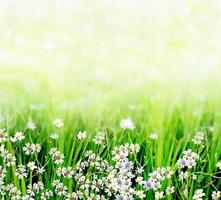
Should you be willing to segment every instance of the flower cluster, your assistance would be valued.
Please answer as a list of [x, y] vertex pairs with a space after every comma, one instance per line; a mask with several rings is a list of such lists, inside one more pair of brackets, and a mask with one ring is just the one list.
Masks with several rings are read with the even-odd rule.
[[[167, 198], [174, 199], [178, 198], [200, 200], [205, 199], [206, 194], [203, 189], [199, 188], [192, 193], [188, 195], [189, 187], [198, 177], [196, 171], [198, 159], [202, 161], [200, 151], [188, 149], [183, 152], [181, 157], [177, 160], [176, 165], [167, 165], [164, 167], [154, 167], [156, 163], [151, 165], [139, 161], [141, 155], [143, 155], [142, 147], [138, 144], [126, 143], [113, 147], [107, 150], [107, 155], [103, 156], [103, 149], [100, 145], [106, 145], [105, 140], [107, 136], [104, 132], [98, 131], [90, 144], [97, 145], [99, 148], [91, 150], [86, 148], [82, 150], [82, 156], [75, 162], [75, 155], [69, 155], [65, 156], [55, 141], [50, 140], [46, 147], [25, 138], [25, 132], [17, 131], [13, 136], [9, 136], [5, 129], [0, 129], [0, 196], [1, 199], [23, 200], [32, 200], [36, 199], [45, 200], [59, 199], [70, 200], [79, 200], [83, 199], [94, 200], [104, 200], [113, 199], [122, 200], [145, 199], [152, 197], [157, 200]], [[129, 129], [133, 130], [135, 127], [131, 119], [126, 119], [126, 121], [121, 121], [121, 127], [125, 129]], [[78, 144], [82, 145], [87, 137], [87, 131], [77, 133]], [[202, 144], [204, 136], [200, 133], [197, 133], [193, 140], [195, 145]], [[221, 195], [219, 190], [211, 191], [211, 199], [216, 200], [220, 199]], [[211, 177], [215, 179], [219, 177], [219, 171], [221, 167], [220, 161], [216, 163], [216, 175]], [[63, 121], [58, 119], [54, 123], [57, 128], [63, 127]], [[150, 135], [148, 139], [157, 139], [158, 134], [155, 133]], [[58, 133], [48, 136], [52, 139], [58, 139]], [[49, 149], [40, 160], [40, 154]], [[11, 183], [6, 177], [12, 178]], [[77, 151], [81, 149], [77, 146]]]

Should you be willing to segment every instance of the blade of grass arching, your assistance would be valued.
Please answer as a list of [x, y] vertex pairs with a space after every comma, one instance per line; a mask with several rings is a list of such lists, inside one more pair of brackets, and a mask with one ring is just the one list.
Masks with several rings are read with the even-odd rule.
[[76, 146], [77, 148], [75, 151], [73, 155], [74, 155], [74, 158], [72, 158], [72, 166], [74, 166], [75, 165], [79, 155], [80, 151], [82, 147], [83, 143], [81, 140], [79, 143], [78, 142]]
[[71, 150], [68, 157], [69, 157], [68, 160], [67, 165], [70, 166], [71, 164], [72, 158], [73, 160], [73, 155], [75, 147], [76, 139], [74, 139], [74, 141], [72, 145]]

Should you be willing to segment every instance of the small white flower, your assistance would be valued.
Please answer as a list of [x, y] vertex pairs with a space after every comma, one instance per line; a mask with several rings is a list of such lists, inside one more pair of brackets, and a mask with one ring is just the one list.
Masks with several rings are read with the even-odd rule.
[[193, 197], [194, 200], [202, 200], [203, 198], [204, 195], [205, 197], [205, 194], [203, 190], [201, 189], [197, 189], [194, 194]]
[[36, 128], [36, 126], [34, 122], [30, 120], [29, 120], [27, 124], [27, 128], [31, 130], [35, 130]]
[[56, 133], [52, 133], [49, 137], [54, 140], [58, 139], [59, 137], [60, 136]]
[[168, 186], [166, 189], [166, 194], [169, 195], [173, 193], [174, 193], [175, 189], [175, 187], [173, 185], [172, 187]]
[[220, 171], [221, 169], [221, 162], [218, 162], [216, 165], [216, 166]]
[[60, 128], [64, 126], [64, 123], [62, 119], [55, 119], [53, 123], [57, 128]]
[[102, 143], [105, 139], [105, 132], [100, 132], [102, 131], [98, 132], [93, 140], [95, 144], [102, 144]]
[[8, 135], [5, 129], [0, 129], [0, 143], [8, 141], [7, 140]]
[[192, 141], [193, 141], [193, 143], [197, 145], [202, 143], [202, 142], [204, 138], [204, 133], [202, 132], [197, 132]]
[[33, 170], [32, 171], [38, 167], [35, 165], [35, 162], [28, 162], [27, 167], [31, 169], [29, 170]]
[[87, 134], [87, 132], [85, 131], [81, 132], [83, 131], [79, 131], [77, 135], [77, 139], [82, 140], [86, 138]]
[[213, 200], [219, 200], [221, 196], [221, 192], [219, 191], [213, 191], [211, 196]]
[[122, 119], [120, 122], [120, 127], [124, 129], [128, 129], [133, 130], [135, 129], [135, 126], [131, 118], [125, 118], [127, 119]]
[[156, 200], [161, 199], [164, 197], [164, 193], [162, 192], [157, 192], [159, 191], [155, 192], [155, 198]]
[[14, 136], [18, 141], [20, 141], [24, 139], [25, 139], [25, 137], [23, 133], [24, 132], [16, 132]]
[[150, 138], [154, 140], [156, 140], [158, 138], [158, 134], [157, 133], [153, 133], [149, 135], [149, 139]]

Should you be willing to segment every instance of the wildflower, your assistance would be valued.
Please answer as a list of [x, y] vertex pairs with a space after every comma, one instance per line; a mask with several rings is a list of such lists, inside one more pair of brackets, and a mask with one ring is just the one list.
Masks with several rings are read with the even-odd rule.
[[197, 175], [195, 174], [192, 175], [193, 180], [196, 180], [197, 179]]
[[50, 190], [46, 189], [46, 191], [42, 192], [41, 195], [40, 199], [42, 200], [46, 200], [51, 199], [49, 198], [53, 196], [53, 192]]
[[63, 183], [59, 183], [56, 187], [55, 189], [55, 193], [59, 196], [63, 196], [67, 195], [67, 188], [68, 190], [67, 186], [63, 185]]
[[36, 173], [39, 174], [43, 174], [45, 171], [44, 167], [40, 167], [38, 166], [36, 170]]
[[6, 129], [0, 129], [0, 143], [6, 142], [7, 140], [8, 135], [6, 131], [4, 130]]
[[57, 128], [60, 128], [64, 126], [64, 123], [62, 119], [55, 119], [53, 123]]
[[14, 187], [9, 190], [9, 195], [11, 199], [12, 200], [19, 200], [21, 197], [21, 191], [20, 190], [16, 190], [18, 189]]
[[205, 194], [202, 189], [197, 189], [194, 194], [193, 197], [194, 200], [202, 200], [203, 198], [204, 195], [205, 197]]
[[35, 130], [36, 128], [36, 126], [34, 122], [30, 120], [29, 120], [27, 124], [27, 128], [31, 130]]
[[216, 165], [216, 166], [220, 171], [221, 169], [221, 162], [218, 162]]
[[204, 133], [202, 132], [197, 132], [192, 141], [193, 141], [194, 144], [201, 144], [204, 138]]
[[28, 162], [27, 166], [30, 170], [34, 171], [33, 170], [37, 168], [37, 165], [36, 167], [35, 162]]
[[125, 118], [127, 119], [122, 119], [120, 122], [120, 127], [124, 129], [134, 130], [135, 128], [135, 126], [131, 118]]
[[175, 187], [173, 185], [172, 187], [168, 186], [166, 189], [166, 194], [169, 195], [173, 193], [174, 193], [175, 189]]
[[49, 137], [54, 140], [58, 139], [59, 137], [60, 136], [56, 133], [52, 133]]
[[4, 167], [0, 165], [0, 179], [4, 179], [6, 175], [6, 169], [4, 168], [2, 168]]
[[7, 153], [5, 157], [6, 165], [6, 166], [11, 167], [9, 166], [14, 166], [15, 164], [16, 159], [14, 155], [13, 157], [12, 154], [8, 153], [8, 155]]
[[143, 190], [138, 190], [136, 193], [137, 196], [141, 199], [145, 198], [146, 195], [145, 195]]
[[158, 138], [158, 134], [157, 133], [153, 133], [149, 135], [149, 139], [150, 138], [154, 140], [156, 140]]
[[219, 191], [213, 191], [211, 196], [213, 200], [219, 200], [221, 196], [221, 192]]
[[157, 192], [159, 191], [155, 192], [155, 198], [156, 200], [161, 199], [164, 197], [164, 193], [162, 192]]
[[33, 200], [35, 199], [30, 196], [30, 195], [26, 195], [20, 198], [23, 200]]
[[14, 136], [14, 137], [17, 141], [21, 141], [21, 140], [25, 139], [25, 137], [23, 133], [24, 132], [16, 132]]
[[49, 152], [49, 153], [52, 157], [52, 158], [55, 162], [55, 164], [62, 164], [64, 161], [64, 155], [59, 152], [56, 148], [51, 148]]
[[16, 169], [15, 176], [16, 176], [20, 179], [24, 179], [22, 178], [27, 177], [26, 169], [24, 165], [18, 165], [18, 168]]
[[26, 143], [24, 147], [22, 148], [26, 155], [33, 154], [35, 150], [35, 145], [34, 144]]
[[98, 132], [93, 140], [95, 144], [102, 144], [102, 143], [105, 139], [105, 132]]
[[82, 140], [86, 138], [87, 134], [87, 132], [85, 131], [81, 132], [80, 130], [77, 135], [77, 139]]
[[189, 175], [189, 174], [186, 170], [186, 172], [181, 171], [179, 174], [179, 179], [182, 180], [187, 179]]

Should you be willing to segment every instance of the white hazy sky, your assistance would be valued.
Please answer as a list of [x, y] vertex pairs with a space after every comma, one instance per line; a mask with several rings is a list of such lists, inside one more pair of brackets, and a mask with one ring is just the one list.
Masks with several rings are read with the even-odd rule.
[[218, 75], [221, 71], [220, 61], [221, 55], [221, 0], [195, 0], [191, 1], [181, 0], [96, 0], [80, 0], [76, 1], [71, 0], [61, 1], [40, 0], [36, 1], [32, 0], [0, 0], [0, 70], [5, 73], [9, 73], [11, 69], [20, 71], [37, 73], [41, 75], [54, 74], [58, 76], [62, 74], [100, 79], [119, 78], [125, 77], [129, 80], [138, 80], [154, 79], [192, 80], [219, 79]]

